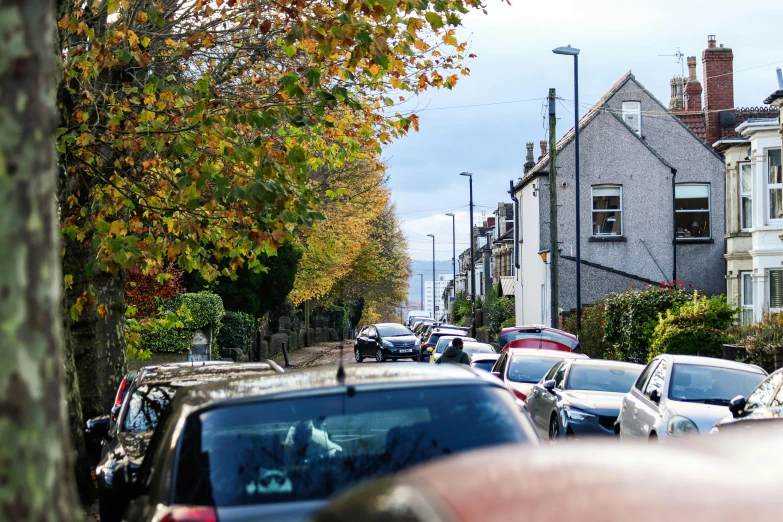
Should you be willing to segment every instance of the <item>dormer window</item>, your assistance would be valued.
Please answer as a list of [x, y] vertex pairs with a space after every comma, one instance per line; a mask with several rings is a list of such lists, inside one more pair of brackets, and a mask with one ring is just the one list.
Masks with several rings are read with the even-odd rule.
[[622, 102], [622, 116], [623, 120], [637, 135], [641, 136], [641, 106], [640, 102], [633, 101], [631, 102]]

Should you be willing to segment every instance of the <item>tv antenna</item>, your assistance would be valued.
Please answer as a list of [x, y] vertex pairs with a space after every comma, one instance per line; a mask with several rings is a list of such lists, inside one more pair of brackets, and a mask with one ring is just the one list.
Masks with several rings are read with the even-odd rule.
[[657, 56], [664, 57], [676, 57], [675, 63], [681, 64], [681, 75], [683, 79], [684, 77], [685, 55], [681, 51], [681, 47], [676, 47], [677, 51], [675, 54], [661, 55]]

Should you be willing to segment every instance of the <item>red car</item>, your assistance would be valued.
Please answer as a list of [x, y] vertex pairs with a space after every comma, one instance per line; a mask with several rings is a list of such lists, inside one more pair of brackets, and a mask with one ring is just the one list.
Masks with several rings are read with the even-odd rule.
[[568, 358], [588, 358], [586, 355], [558, 350], [544, 349], [514, 348], [506, 346], [492, 370], [492, 374], [501, 379], [506, 387], [520, 400], [525, 401], [535, 384], [541, 380], [553, 366]]
[[499, 347], [504, 348], [524, 348], [554, 350], [569, 352], [580, 352], [580, 346], [579, 339], [574, 335], [564, 331], [541, 325], [529, 325], [525, 326], [511, 327], [502, 330], [498, 336], [497, 342]]

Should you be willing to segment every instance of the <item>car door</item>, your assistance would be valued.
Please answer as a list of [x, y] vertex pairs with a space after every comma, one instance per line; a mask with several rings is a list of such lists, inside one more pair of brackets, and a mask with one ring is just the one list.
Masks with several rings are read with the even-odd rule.
[[643, 395], [645, 389], [653, 372], [661, 360], [653, 359], [642, 372], [631, 390], [624, 396], [620, 414], [621, 438], [626, 437], [637, 437], [641, 436], [641, 431], [637, 425], [638, 415], [638, 407]]
[[542, 437], [548, 437], [549, 421], [551, 417], [552, 398], [554, 395], [543, 387], [543, 383], [549, 380], [556, 380], [555, 377], [564, 364], [563, 362], [559, 362], [550, 369], [540, 382], [535, 384], [526, 402], [526, 406], [536, 429]]
[[368, 327], [367, 347], [368, 353], [372, 356], [374, 356], [376, 351], [379, 344], [378, 338], [378, 334], [377, 329], [373, 326]]
[[364, 355], [370, 355], [370, 356], [374, 355], [374, 350], [370, 351], [369, 347], [369, 343], [370, 327], [368, 326], [363, 329], [361, 333], [359, 341], [360, 343], [360, 352]]
[[645, 438], [649, 437], [655, 426], [661, 418], [661, 408], [659, 404], [650, 400], [651, 392], [656, 391], [659, 397], [663, 397], [665, 391], [664, 387], [669, 370], [669, 362], [666, 358], [662, 358], [656, 368], [653, 372], [638, 403], [636, 411], [637, 413], [636, 425], [638, 436]]

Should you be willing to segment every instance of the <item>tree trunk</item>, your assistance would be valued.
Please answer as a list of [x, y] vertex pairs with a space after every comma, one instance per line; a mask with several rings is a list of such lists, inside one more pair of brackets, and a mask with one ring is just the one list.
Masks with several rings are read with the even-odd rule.
[[76, 520], [78, 515], [70, 457], [70, 446], [63, 406], [63, 376], [61, 326], [61, 274], [59, 268], [59, 230], [55, 203], [54, 114], [52, 35], [53, 0], [0, 0], [0, 162], [0, 295], [0, 482], [3, 492], [0, 496], [0, 511], [5, 519], [20, 521], [54, 520], [68, 522]]

